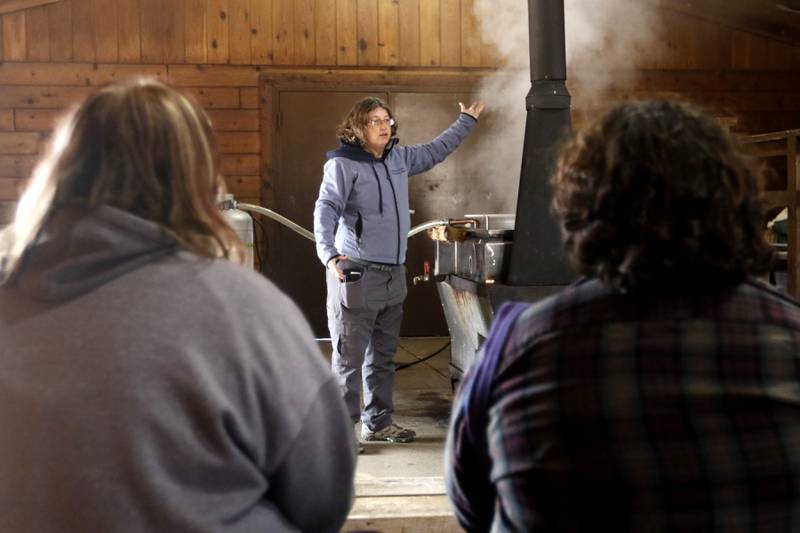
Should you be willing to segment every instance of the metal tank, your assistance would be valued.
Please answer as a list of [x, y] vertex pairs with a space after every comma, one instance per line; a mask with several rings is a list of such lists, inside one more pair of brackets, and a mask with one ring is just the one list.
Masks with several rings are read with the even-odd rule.
[[535, 301], [560, 290], [575, 277], [563, 259], [559, 227], [550, 213], [551, 194], [548, 182], [555, 165], [559, 147], [570, 132], [570, 96], [566, 87], [564, 0], [528, 0], [529, 17], [531, 88], [526, 98], [527, 114], [516, 214], [468, 214], [456, 224], [444, 225], [431, 230], [429, 234], [437, 242], [434, 274], [451, 338], [450, 376], [456, 382], [472, 363], [488, 332], [494, 313], [503, 302], [511, 300]]

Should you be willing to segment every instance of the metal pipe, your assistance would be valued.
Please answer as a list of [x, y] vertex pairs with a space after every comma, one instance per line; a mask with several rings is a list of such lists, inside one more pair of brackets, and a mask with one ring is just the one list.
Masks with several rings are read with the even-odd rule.
[[[285, 217], [267, 208], [247, 203], [240, 203], [233, 200], [232, 207], [261, 214], [278, 222], [284, 225], [315, 243], [315, 241], [313, 233]], [[413, 227], [408, 234], [408, 238], [428, 229], [438, 226], [452, 224], [475, 224], [475, 221], [467, 219], [461, 220], [441, 219], [437, 219]]]
[[287, 218], [269, 209], [252, 204], [235, 202], [235, 207], [236, 207], [242, 210], [259, 213], [280, 223], [313, 242], [316, 241], [312, 232], [295, 223]]
[[559, 226], [550, 213], [551, 192], [548, 182], [555, 165], [558, 151], [562, 142], [570, 133], [570, 96], [566, 86], [564, 0], [528, 0], [531, 72], [531, 88], [526, 100], [527, 114], [520, 181], [514, 231], [514, 245], [512, 249], [507, 284], [518, 286], [540, 285], [544, 286], [568, 284], [574, 276], [563, 257]]
[[408, 233], [409, 238], [425, 230], [439, 226], [448, 225], [471, 225], [472, 227], [476, 227], [477, 221], [470, 219], [438, 219], [423, 223], [412, 228]]
[[412, 228], [408, 233], [408, 237], [411, 237], [416, 234], [431, 228], [435, 227], [449, 224], [449, 219], [439, 219], [423, 223]]

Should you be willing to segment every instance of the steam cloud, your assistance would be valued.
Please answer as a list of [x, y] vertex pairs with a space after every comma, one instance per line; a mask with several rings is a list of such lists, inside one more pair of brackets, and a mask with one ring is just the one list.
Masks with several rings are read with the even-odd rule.
[[[514, 213], [518, 187], [526, 113], [525, 98], [530, 88], [527, 2], [516, 0], [475, 0], [475, 15], [480, 23], [482, 40], [496, 49], [501, 65], [498, 73], [488, 78], [481, 89], [480, 98], [488, 103], [488, 112], [482, 118], [483, 136], [491, 146], [489, 158], [476, 156], [472, 164], [480, 184], [476, 189], [492, 191], [485, 200], [486, 212]], [[565, 0], [566, 47], [568, 74], [568, 87], [573, 97], [572, 106], [586, 113], [603, 107], [605, 94], [612, 87], [624, 86], [634, 80], [636, 61], [645, 55], [654, 41], [660, 39], [659, 30], [660, 26], [655, 9], [630, 0]]]

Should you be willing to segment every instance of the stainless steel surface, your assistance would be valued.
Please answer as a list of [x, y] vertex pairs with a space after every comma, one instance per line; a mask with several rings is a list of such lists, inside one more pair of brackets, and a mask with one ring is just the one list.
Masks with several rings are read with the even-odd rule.
[[453, 274], [480, 283], [492, 283], [504, 280], [506, 259], [511, 251], [511, 240], [513, 236], [514, 214], [468, 214], [462, 220], [474, 221], [473, 227], [452, 226], [457, 237], [451, 240], [436, 239], [436, 254], [434, 266], [434, 276], [440, 276]]
[[453, 274], [480, 283], [493, 283], [504, 278], [504, 258], [508, 256], [512, 243], [480, 238], [469, 238], [462, 242], [436, 242], [436, 259], [434, 267], [434, 276], [448, 275]]
[[515, 225], [515, 215], [512, 213], [501, 213], [499, 214], [470, 214], [464, 215], [464, 219], [472, 219], [476, 220], [478, 224], [476, 229], [478, 228], [490, 231], [495, 230], [513, 230]]
[[491, 284], [475, 282], [458, 276], [450, 275], [444, 277], [436, 284], [451, 337], [451, 356], [449, 369], [452, 382], [459, 380], [476, 359], [478, 353], [489, 331], [495, 313], [502, 303], [509, 301], [524, 301], [535, 302], [561, 290], [563, 286], [533, 286], [525, 287], [511, 286], [500, 283]]
[[469, 367], [475, 359], [476, 355], [488, 332], [493, 314], [487, 299], [479, 297], [476, 284], [466, 282], [455, 277], [443, 282], [437, 283], [437, 289], [442, 303], [451, 341], [450, 354], [450, 376], [452, 381], [458, 380]]

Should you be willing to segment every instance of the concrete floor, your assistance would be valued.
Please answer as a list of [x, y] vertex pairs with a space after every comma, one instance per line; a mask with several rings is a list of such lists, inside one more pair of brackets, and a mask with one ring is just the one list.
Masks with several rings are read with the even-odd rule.
[[[417, 441], [407, 444], [377, 443], [363, 443], [366, 452], [359, 456], [355, 484], [356, 499], [344, 531], [375, 530], [387, 533], [413, 532], [418, 533], [434, 532], [441, 533], [461, 531], [455, 521], [445, 492], [443, 455], [452, 398], [448, 367], [450, 352], [446, 349], [429, 360], [397, 372], [395, 383], [395, 423], [417, 431]], [[446, 345], [450, 338], [402, 338], [396, 360], [400, 364], [416, 361]], [[327, 357], [330, 352], [330, 343], [324, 342], [320, 345]]]

